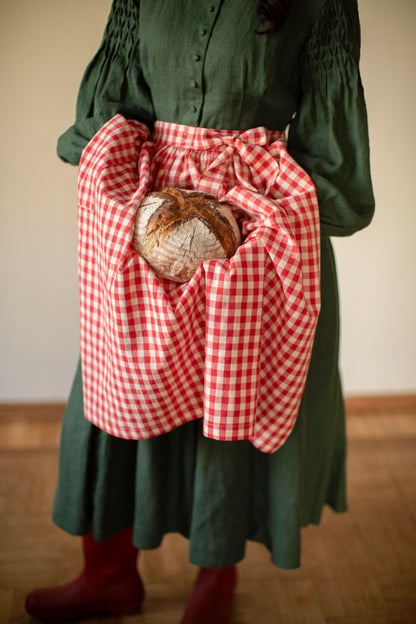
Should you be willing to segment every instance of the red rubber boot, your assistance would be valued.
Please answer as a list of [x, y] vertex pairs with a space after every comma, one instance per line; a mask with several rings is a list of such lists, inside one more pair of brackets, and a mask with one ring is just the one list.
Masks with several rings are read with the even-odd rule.
[[228, 624], [230, 617], [233, 593], [237, 580], [237, 574], [235, 566], [231, 566], [225, 568], [213, 569], [201, 568], [192, 594], [187, 606], [184, 617], [181, 624]]
[[102, 543], [94, 541], [90, 535], [83, 537], [84, 569], [78, 578], [68, 584], [52, 588], [36, 589], [27, 596], [25, 606], [27, 612], [32, 616], [46, 623], [71, 621], [97, 615], [127, 615], [139, 612], [144, 596], [143, 585], [136, 568], [138, 550], [132, 543], [132, 531], [129, 529]]

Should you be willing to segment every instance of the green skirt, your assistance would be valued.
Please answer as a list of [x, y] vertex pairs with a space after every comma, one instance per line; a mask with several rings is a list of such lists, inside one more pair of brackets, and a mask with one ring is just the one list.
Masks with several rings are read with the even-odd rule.
[[282, 568], [290, 569], [300, 566], [300, 531], [303, 526], [319, 523], [324, 505], [328, 504], [337, 512], [346, 511], [345, 463], [346, 449], [344, 408], [338, 368], [338, 306], [334, 260], [329, 242], [324, 241], [322, 251], [323, 300], [306, 387], [295, 427], [285, 444], [273, 454], [264, 454], [247, 441], [223, 442], [203, 437], [201, 420], [190, 422], [164, 435], [140, 441], [115, 438], [94, 426], [83, 417], [81, 366], [77, 371], [65, 414], [62, 432], [58, 482], [52, 519], [59, 527], [73, 535], [84, 535], [90, 532], [96, 541], [104, 541], [128, 527], [133, 527], [133, 541], [139, 549], [157, 549], [166, 533], [177, 532], [189, 538], [189, 561], [197, 565], [214, 568], [235, 564], [243, 559], [247, 540], [260, 542], [270, 550], [272, 563]]

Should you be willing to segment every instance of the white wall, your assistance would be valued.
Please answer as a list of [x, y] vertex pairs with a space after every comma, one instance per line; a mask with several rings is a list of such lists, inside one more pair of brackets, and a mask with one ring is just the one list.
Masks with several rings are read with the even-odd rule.
[[73, 121], [76, 94], [82, 72], [100, 42], [111, 0], [1, 0], [0, 5], [0, 77], [2, 86], [0, 128], [2, 143], [0, 158], [0, 206], [1, 216], [0, 239], [0, 294], [0, 401], [34, 401], [65, 400], [69, 391], [79, 352], [78, 321], [76, 194], [76, 168], [62, 163], [55, 155], [56, 139]]
[[[2, 88], [0, 127], [2, 146], [0, 157], [0, 267], [0, 402], [66, 400], [78, 355], [78, 310], [76, 255], [76, 168], [61, 163], [55, 155], [56, 138], [73, 120], [76, 93], [83, 69], [99, 45], [111, 0], [3, 0], [0, 4], [0, 76]], [[342, 367], [347, 394], [362, 394], [416, 392], [415, 287], [415, 206], [411, 166], [414, 161], [415, 127], [412, 104], [415, 100], [412, 60], [416, 53], [413, 32], [416, 14], [416, 3], [412, 0], [360, 0], [363, 39], [362, 70], [369, 110], [375, 191], [378, 203], [376, 219], [369, 229], [349, 239], [336, 241], [342, 300]]]
[[416, 87], [414, 63], [416, 56], [416, 0], [358, 0], [362, 27], [362, 53], [361, 72], [365, 88], [370, 128], [372, 172], [377, 205], [375, 218], [369, 228], [351, 238], [334, 241], [338, 265], [342, 307], [342, 344], [341, 363], [346, 391], [350, 394], [414, 393], [416, 389], [416, 236], [415, 163], [416, 128], [415, 115]]

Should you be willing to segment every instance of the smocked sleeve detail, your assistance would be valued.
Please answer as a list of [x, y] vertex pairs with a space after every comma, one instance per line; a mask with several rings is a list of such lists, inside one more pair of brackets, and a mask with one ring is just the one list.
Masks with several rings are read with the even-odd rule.
[[75, 123], [58, 140], [57, 152], [61, 159], [72, 164], [78, 164], [83, 150], [89, 141], [108, 120], [119, 112], [129, 119], [136, 119], [150, 126], [153, 120], [153, 109], [149, 90], [143, 76], [140, 64], [139, 43], [139, 0], [113, 0], [104, 35], [98, 51], [87, 67], [81, 82], [77, 100]]
[[343, 236], [352, 234], [368, 225], [374, 213], [374, 199], [370, 174], [367, 114], [359, 68], [360, 44], [360, 28], [356, 0], [327, 0], [319, 14], [306, 44], [301, 59], [301, 98], [297, 113], [289, 128], [288, 149], [298, 162], [310, 175], [316, 186], [320, 208], [322, 235], [327, 236]]

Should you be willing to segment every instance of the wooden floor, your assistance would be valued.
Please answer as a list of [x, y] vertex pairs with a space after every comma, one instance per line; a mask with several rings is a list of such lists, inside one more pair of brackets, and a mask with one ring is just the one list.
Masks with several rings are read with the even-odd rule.
[[[232, 624], [416, 624], [416, 403], [414, 398], [400, 403], [348, 402], [349, 471], [349, 489], [350, 511], [339, 516], [326, 509], [321, 526], [305, 528], [303, 535], [303, 566], [297, 571], [280, 571], [270, 563], [267, 551], [259, 545], [249, 544], [245, 561], [239, 565], [240, 580], [235, 599]], [[79, 572], [81, 564], [79, 540], [65, 534], [51, 524], [50, 517], [57, 467], [61, 406], [26, 408], [0, 406], [0, 624], [28, 624], [33, 621], [24, 612], [24, 597], [32, 587], [66, 582]], [[141, 554], [140, 568], [147, 587], [147, 598], [141, 616], [105, 619], [107, 624], [178, 624], [194, 579], [195, 568], [187, 562], [187, 542], [179, 536], [169, 535], [160, 549]]]

